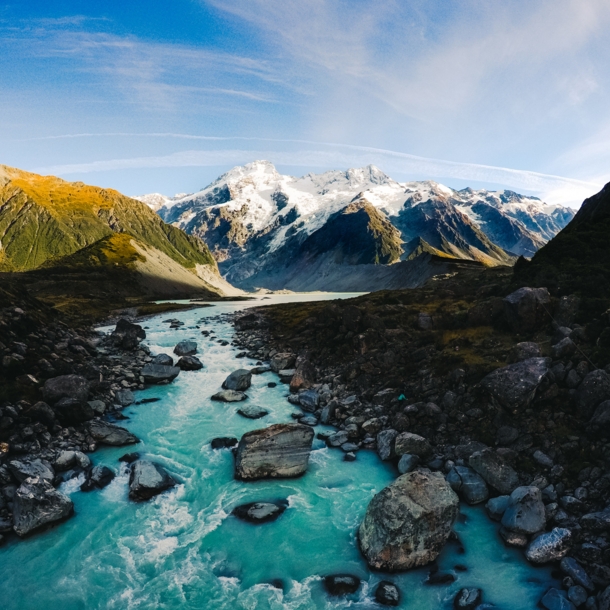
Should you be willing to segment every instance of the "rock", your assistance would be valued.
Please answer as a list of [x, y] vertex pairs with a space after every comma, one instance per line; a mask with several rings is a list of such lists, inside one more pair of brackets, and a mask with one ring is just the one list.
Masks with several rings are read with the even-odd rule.
[[239, 402], [244, 400], [248, 397], [245, 393], [237, 391], [231, 390], [222, 390], [214, 395], [210, 398], [215, 401], [226, 402]]
[[250, 372], [254, 375], [258, 375], [266, 373], [271, 371], [271, 367], [267, 365], [263, 365], [261, 366], [257, 366], [250, 369]]
[[253, 480], [267, 478], [290, 478], [302, 475], [307, 469], [314, 433], [311, 427], [299, 424], [276, 424], [266, 428], [248, 432], [242, 436], [237, 449], [235, 465], [235, 477], [240, 480]]
[[141, 341], [146, 338], [146, 334], [144, 330], [140, 325], [134, 324], [125, 319], [120, 319], [117, 323], [116, 327], [111, 336], [112, 339], [115, 346], [128, 350], [132, 350], [136, 349]]
[[290, 383], [290, 392], [296, 392], [300, 390], [309, 388], [313, 383], [315, 379], [315, 368], [306, 356], [301, 356], [296, 360], [295, 373]]
[[13, 529], [20, 536], [25, 536], [42, 527], [51, 523], [63, 520], [71, 515], [73, 511], [73, 503], [68, 497], [54, 489], [47, 480], [37, 477], [28, 477], [16, 491], [13, 500]]
[[295, 358], [293, 354], [287, 353], [279, 353], [274, 355], [271, 359], [270, 363], [270, 367], [273, 372], [279, 373], [280, 370], [290, 369], [294, 366], [295, 362]]
[[551, 588], [544, 595], [540, 602], [541, 607], [547, 610], [576, 610], [576, 607], [569, 600], [566, 593], [555, 588]]
[[463, 466], [454, 466], [447, 476], [447, 480], [455, 492], [465, 501], [470, 505], [474, 505], [483, 502], [488, 499], [489, 495], [486, 483], [480, 475], [470, 468]]
[[377, 586], [375, 593], [375, 599], [379, 604], [387, 606], [398, 606], [400, 602], [400, 593], [398, 587], [394, 584], [388, 581], [381, 581]]
[[440, 473], [415, 471], [401, 476], [375, 496], [369, 504], [364, 519], [359, 528], [359, 539], [360, 547], [369, 565], [374, 569], [391, 570], [403, 570], [421, 566], [431, 562], [437, 557], [448, 538], [459, 511], [459, 499]]
[[559, 359], [566, 358], [574, 354], [576, 350], [576, 344], [568, 337], [566, 337], [560, 341], [553, 346], [551, 351], [553, 359]]
[[230, 374], [225, 380], [222, 385], [223, 388], [227, 390], [241, 391], [245, 390], [251, 386], [251, 382], [252, 374], [250, 370], [246, 369], [238, 369]]
[[509, 445], [515, 441], [516, 441], [519, 436], [519, 432], [516, 428], [508, 426], [503, 426], [498, 429], [497, 436], [497, 440], [499, 445], [504, 446]]
[[106, 466], [100, 465], [96, 465], [91, 471], [88, 478], [86, 480], [80, 487], [81, 491], [86, 492], [92, 491], [94, 489], [101, 489], [110, 484], [115, 477], [115, 473], [111, 469]]
[[204, 365], [197, 357], [193, 356], [182, 356], [175, 365], [181, 370], [186, 371], [194, 371], [202, 369]]
[[493, 520], [497, 521], [501, 521], [503, 515], [507, 508], [510, 496], [506, 495], [501, 495], [503, 496], [498, 496], [489, 500], [486, 505], [486, 510], [489, 517]]
[[329, 424], [334, 417], [336, 409], [338, 405], [337, 401], [333, 399], [323, 408], [321, 413], [320, 420], [322, 424]]
[[34, 421], [39, 421], [49, 428], [52, 428], [56, 423], [56, 415], [52, 408], [46, 403], [42, 401], [39, 401], [26, 411], [26, 415], [30, 417]]
[[434, 327], [434, 323], [433, 318], [429, 314], [421, 311], [418, 315], [418, 328], [422, 330], [430, 330]]
[[566, 555], [570, 547], [572, 535], [570, 530], [563, 528], [554, 528], [551, 532], [542, 534], [533, 540], [530, 544], [526, 552], [526, 558], [531, 562], [537, 564], [542, 564], [561, 559]]
[[515, 363], [532, 358], [541, 356], [540, 346], [534, 342], [520, 342], [511, 348], [508, 359], [509, 363]]
[[511, 493], [506, 510], [501, 521], [503, 527], [513, 532], [528, 535], [543, 531], [546, 521], [545, 508], [541, 498], [541, 492], [536, 486], [523, 486], [517, 488]]
[[101, 400], [95, 400], [91, 401], [86, 402], [96, 415], [103, 415], [106, 411], [107, 407], [105, 402]]
[[341, 430], [329, 436], [326, 441], [327, 445], [334, 448], [339, 447], [348, 442], [349, 437], [345, 430]]
[[583, 587], [592, 593], [595, 589], [595, 586], [586, 572], [580, 564], [572, 557], [564, 557], [561, 561], [560, 566], [561, 570], [572, 579], [574, 583]]
[[139, 439], [134, 435], [124, 428], [110, 423], [99, 420], [94, 420], [89, 425], [89, 430], [92, 437], [98, 442], [102, 444], [114, 446], [120, 446], [138, 443]]
[[137, 452], [131, 452], [133, 453], [124, 454], [123, 456], [119, 457], [118, 461], [129, 464], [131, 464], [140, 458], [140, 454]]
[[180, 357], [185, 356], [191, 356], [197, 353], [197, 342], [190, 340], [185, 340], [178, 343], [175, 347], [173, 351], [176, 355]]
[[68, 470], [74, 466], [76, 462], [76, 456], [75, 451], [65, 450], [60, 452], [60, 453], [55, 461], [54, 466], [55, 470], [60, 472]]
[[528, 535], [521, 533], [512, 531], [502, 526], [499, 531], [500, 535], [507, 545], [519, 548], [523, 548], [527, 547], [528, 543]]
[[67, 426], [71, 426], [81, 424], [94, 418], [95, 414], [93, 410], [87, 402], [81, 402], [79, 399], [64, 397], [57, 402], [54, 407], [57, 418], [62, 425]]
[[577, 607], [581, 606], [586, 602], [588, 595], [585, 589], [578, 585], [573, 585], [568, 590], [568, 599]]
[[28, 478], [38, 478], [45, 481], [52, 482], [56, 474], [47, 462], [43, 462], [39, 457], [35, 459], [13, 460], [8, 463], [9, 469], [15, 478], [19, 483], [23, 483]]
[[519, 482], [518, 476], [514, 469], [502, 458], [496, 452], [488, 448], [481, 451], [477, 451], [470, 456], [469, 460], [469, 464], [485, 481], [489, 485], [502, 494], [509, 494], [518, 486]]
[[580, 523], [584, 528], [592, 531], [601, 533], [606, 532], [610, 532], [610, 506], [602, 511], [586, 514], [581, 518]]
[[145, 460], [138, 460], [132, 464], [129, 481], [129, 498], [134, 501], [142, 501], [147, 500], [171, 487], [175, 486], [176, 482], [166, 471], [163, 467], [155, 463]]
[[590, 421], [590, 424], [601, 427], [610, 426], [610, 400], [606, 400], [599, 405], [596, 409]]
[[380, 458], [385, 461], [395, 457], [395, 440], [398, 435], [398, 431], [391, 429], [381, 431], [377, 435], [377, 452]]
[[86, 402], [88, 396], [90, 384], [84, 377], [70, 374], [52, 378], [47, 380], [43, 387], [43, 394], [46, 401], [54, 405], [63, 398], [71, 398], [81, 402]]
[[166, 354], [159, 354], [153, 358], [152, 363], [153, 365], [170, 366], [170, 367], [174, 366], [174, 360], [170, 355]]
[[324, 587], [329, 594], [335, 596], [341, 596], [354, 593], [357, 591], [360, 586], [360, 579], [356, 576], [345, 574], [338, 574], [336, 575], [331, 575], [324, 577]]
[[534, 453], [532, 457], [539, 465], [545, 468], [553, 468], [553, 460], [548, 456], [541, 451], [537, 449]]
[[308, 390], [301, 392], [298, 396], [300, 407], [305, 411], [314, 413], [317, 410], [319, 402], [319, 395], [317, 391], [313, 390]]
[[303, 416], [298, 418], [298, 422], [305, 425], [311, 426], [313, 427], [318, 425], [318, 421], [316, 417], [313, 415], [305, 415]]
[[599, 595], [598, 602], [598, 610], [610, 610], [610, 585]]
[[144, 379], [145, 383], [150, 384], [168, 383], [174, 380], [179, 375], [180, 371], [178, 367], [154, 364], [146, 364], [141, 371], [141, 375]]
[[249, 406], [244, 406], [237, 409], [237, 412], [244, 417], [251, 419], [258, 419], [268, 415], [269, 411], [266, 410], [258, 406], [251, 405]]
[[276, 520], [286, 509], [289, 504], [287, 500], [282, 500], [275, 502], [258, 502], [250, 503], [238, 506], [233, 509], [232, 514], [243, 520], [253, 523], [263, 523]]
[[533, 400], [537, 390], [549, 372], [550, 358], [530, 358], [529, 359], [497, 369], [486, 376], [481, 382], [481, 386], [487, 390], [493, 399], [502, 406], [512, 411], [526, 408]]
[[554, 316], [557, 323], [561, 326], [568, 326], [572, 324], [578, 311], [580, 303], [580, 298], [574, 294], [561, 297], [557, 305]]
[[394, 452], [396, 456], [407, 454], [412, 454], [422, 458], [432, 455], [432, 448], [427, 440], [419, 435], [408, 432], [404, 432], [397, 435], [394, 444]]
[[278, 372], [278, 373], [281, 383], [288, 384], [290, 384], [296, 370], [292, 369], [283, 369]]
[[350, 462], [356, 461], [356, 454], [353, 452], [351, 451], [344, 454], [343, 461]]
[[131, 390], [126, 389], [124, 390], [120, 390], [116, 392], [114, 397], [115, 403], [123, 407], [129, 406], [135, 402], [135, 398]]
[[610, 399], [610, 375], [603, 370], [599, 369], [587, 374], [576, 390], [575, 398], [577, 406], [586, 418], [590, 418], [597, 406], [604, 401]]
[[453, 605], [455, 609], [475, 610], [482, 600], [482, 590], [475, 588], [462, 588], [457, 594], [454, 599]]
[[415, 455], [403, 454], [400, 459], [398, 463], [398, 470], [400, 474], [405, 474], [410, 472], [414, 470], [418, 466], [419, 462], [419, 457]]
[[74, 451], [75, 457], [76, 466], [83, 469], [88, 469], [91, 465], [91, 461], [89, 457], [80, 451]]
[[236, 446], [238, 443], [238, 439], [233, 437], [219, 437], [211, 440], [211, 445], [212, 449], [216, 449], [229, 448]]
[[535, 288], [525, 287], [517, 290], [506, 297], [503, 301], [505, 317], [514, 332], [521, 333], [533, 331], [544, 323], [550, 321], [550, 316], [547, 310], [551, 302], [549, 293], [546, 288]]

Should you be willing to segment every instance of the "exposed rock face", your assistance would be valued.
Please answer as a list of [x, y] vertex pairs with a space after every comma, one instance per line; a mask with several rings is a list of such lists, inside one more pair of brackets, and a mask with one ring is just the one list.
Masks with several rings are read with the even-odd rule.
[[129, 498], [135, 501], [142, 501], [147, 500], [160, 493], [174, 486], [176, 482], [165, 470], [161, 465], [145, 460], [139, 460], [134, 462], [131, 468], [129, 484]]
[[154, 364], [146, 364], [141, 371], [141, 375], [144, 377], [145, 383], [152, 384], [156, 384], [170, 382], [174, 380], [179, 375], [180, 371], [178, 367]]
[[252, 372], [247, 369], [238, 369], [230, 374], [225, 380], [222, 385], [223, 388], [227, 390], [242, 391], [248, 389], [251, 385]]
[[464, 466], [455, 466], [447, 476], [447, 480], [455, 492], [470, 505], [481, 503], [488, 499], [489, 495], [486, 483], [481, 476], [472, 469]]
[[534, 288], [524, 287], [508, 295], [504, 300], [504, 309], [506, 318], [514, 332], [528, 332], [533, 330], [546, 321], [550, 321], [550, 317], [547, 311], [551, 301], [549, 293], [546, 288]]
[[175, 346], [174, 351], [175, 354], [180, 357], [185, 356], [191, 356], [197, 353], [197, 344], [195, 341], [185, 340], [180, 342]]
[[62, 375], [62, 376], [51, 378], [46, 381], [43, 388], [43, 394], [46, 401], [54, 405], [63, 398], [71, 398], [84, 403], [88, 399], [89, 383], [84, 377], [77, 375]]
[[419, 457], [425, 457], [432, 454], [432, 448], [427, 440], [419, 435], [407, 432], [399, 433], [395, 439], [394, 450], [396, 456], [407, 454], [417, 455]]
[[253, 480], [267, 478], [290, 478], [302, 475], [307, 469], [314, 433], [311, 427], [299, 424], [276, 424], [267, 428], [251, 431], [242, 436], [237, 449], [235, 467], [235, 478], [242, 480]]
[[20, 536], [24, 536], [45, 525], [65, 519], [73, 513], [73, 504], [70, 499], [53, 488], [47, 480], [37, 477], [32, 477], [26, 479], [17, 490], [14, 497], [13, 514], [14, 531]]
[[511, 494], [501, 522], [503, 527], [513, 532], [523, 534], [533, 534], [543, 530], [546, 522], [545, 508], [541, 498], [541, 492], [537, 487], [531, 486], [525, 486], [516, 488]]
[[518, 476], [514, 469], [502, 458], [494, 451], [488, 448], [474, 453], [470, 457], [469, 464], [485, 481], [489, 485], [502, 494], [509, 494], [518, 486], [519, 482]]
[[120, 319], [117, 323], [116, 327], [111, 336], [112, 339], [115, 345], [127, 350], [132, 350], [136, 348], [142, 340], [146, 338], [146, 334], [144, 329], [140, 325], [132, 323], [125, 319]]
[[98, 442], [102, 444], [114, 446], [120, 446], [138, 443], [139, 439], [134, 435], [124, 428], [104, 421], [94, 421], [89, 424], [89, 430], [92, 437]]
[[533, 563], [540, 564], [558, 560], [564, 557], [570, 548], [572, 536], [570, 529], [560, 528], [554, 528], [551, 532], [542, 534], [533, 540], [526, 551], [526, 556], [529, 561]]
[[480, 383], [486, 389], [496, 401], [504, 407], [513, 411], [527, 407], [533, 400], [537, 390], [548, 373], [551, 359], [543, 358], [530, 358], [523, 361], [500, 368], [487, 375]]
[[401, 476], [373, 498], [369, 505], [364, 519], [359, 529], [359, 537], [360, 547], [371, 568], [386, 570], [404, 570], [421, 566], [431, 562], [437, 557], [448, 538], [459, 511], [459, 499], [440, 473], [424, 472], [415, 471]]

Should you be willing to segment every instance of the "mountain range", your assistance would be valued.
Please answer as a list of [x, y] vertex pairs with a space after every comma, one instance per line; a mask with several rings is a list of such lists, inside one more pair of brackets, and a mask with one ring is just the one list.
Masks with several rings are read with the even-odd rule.
[[534, 197], [523, 196], [511, 191], [455, 190], [431, 181], [402, 183], [395, 181], [374, 166], [295, 177], [281, 175], [269, 161], [256, 161], [247, 165], [234, 168], [197, 193], [169, 198], [157, 193], [135, 197], [150, 207], [166, 222], [204, 240], [208, 245], [224, 277], [235, 286], [246, 289], [258, 288], [308, 290], [372, 290], [389, 287], [402, 288], [418, 285], [428, 277], [453, 264], [513, 265], [519, 256], [530, 257], [570, 222], [575, 212], [569, 208], [549, 205]]

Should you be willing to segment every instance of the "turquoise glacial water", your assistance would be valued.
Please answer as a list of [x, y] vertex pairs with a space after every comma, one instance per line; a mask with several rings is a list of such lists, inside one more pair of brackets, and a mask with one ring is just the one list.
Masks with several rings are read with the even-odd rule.
[[[236, 414], [237, 406], [213, 402], [208, 398], [219, 389], [226, 375], [237, 368], [254, 365], [253, 361], [235, 359], [236, 350], [231, 345], [222, 347], [216, 340], [233, 338], [231, 325], [213, 318], [199, 325], [215, 332], [216, 339], [203, 338], [195, 326], [199, 319], [271, 302], [345, 297], [350, 295], [292, 295], [246, 303], [224, 303], [201, 309], [156, 317], [147, 321], [147, 342], [155, 353], [170, 353], [179, 339], [196, 338], [204, 370], [182, 373], [173, 384], [139, 391], [137, 398], [160, 397], [158, 402], [126, 408], [126, 426], [143, 440], [136, 448], [142, 455], [162, 463], [182, 484], [148, 503], [136, 504], [127, 500], [127, 470], [116, 460], [132, 448], [104, 448], [92, 455], [93, 461], [111, 466], [120, 474], [105, 490], [81, 494], [78, 480], [61, 486], [74, 500], [76, 515], [64, 524], [22, 541], [12, 541], [0, 548], [0, 608], [6, 610], [157, 609], [298, 610], [348, 608], [356, 610], [379, 608], [371, 599], [376, 583], [385, 578], [396, 582], [402, 591], [402, 609], [427, 610], [450, 608], [456, 591], [465, 586], [482, 587], [486, 600], [505, 610], [528, 610], [535, 607], [543, 592], [553, 583], [549, 570], [530, 567], [519, 551], [502, 546], [495, 525], [486, 518], [482, 509], [463, 506], [461, 519], [456, 528], [464, 548], [449, 543], [439, 559], [440, 570], [454, 572], [458, 580], [450, 586], [424, 586], [427, 568], [395, 576], [371, 572], [360, 556], [354, 534], [371, 497], [396, 477], [395, 467], [381, 462], [373, 452], [360, 451], [355, 463], [342, 462], [342, 452], [328, 449], [316, 439], [307, 475], [295, 480], [246, 483], [233, 480], [233, 456], [229, 450], [211, 451], [209, 441], [218, 436], [234, 436], [275, 422], [289, 422], [294, 408], [285, 400], [286, 386], [267, 388], [267, 382], [278, 379], [271, 373], [253, 377], [248, 403], [265, 407], [271, 414], [254, 422]], [[277, 521], [256, 526], [239, 521], [229, 513], [238, 503], [286, 498], [290, 506]], [[319, 577], [338, 572], [351, 572], [364, 580], [359, 592], [348, 598], [328, 598]], [[173, 316], [186, 323], [180, 330], [172, 330], [161, 321]], [[453, 569], [458, 563], [468, 568], [464, 573]], [[269, 584], [280, 580], [282, 590]]]

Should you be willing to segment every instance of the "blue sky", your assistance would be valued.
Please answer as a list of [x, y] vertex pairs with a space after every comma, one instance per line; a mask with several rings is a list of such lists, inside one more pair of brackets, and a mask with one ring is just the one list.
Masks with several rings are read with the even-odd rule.
[[610, 9], [608, 0], [507, 0], [499, 3], [482, 0], [174, 0], [86, 1], [69, 0], [0, 2], [0, 163], [115, 188], [129, 194], [195, 191], [234, 165], [262, 158], [272, 160], [281, 172], [296, 174], [374, 164], [396, 179], [433, 179], [455, 187], [510, 188], [555, 202], [576, 205], [610, 179], [610, 47], [607, 43]]

